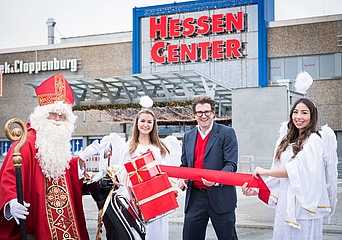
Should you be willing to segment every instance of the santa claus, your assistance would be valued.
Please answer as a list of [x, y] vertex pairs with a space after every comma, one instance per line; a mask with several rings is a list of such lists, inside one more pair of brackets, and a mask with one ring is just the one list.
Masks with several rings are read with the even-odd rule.
[[69, 84], [61, 74], [56, 74], [43, 82], [36, 90], [39, 104], [30, 116], [30, 121], [27, 125], [28, 133], [27, 143], [21, 148], [22, 164], [23, 204], [18, 203], [17, 199], [15, 170], [12, 158], [13, 151], [17, 143], [13, 144], [2, 165], [0, 172], [0, 229], [0, 239], [20, 239], [19, 219], [25, 219], [26, 231], [28, 238], [43, 239], [89, 239], [87, 231], [82, 202], [82, 186], [84, 175], [84, 160], [97, 151], [95, 142], [93, 152], [91, 147], [79, 157], [72, 157], [70, 142], [75, 125], [76, 117], [72, 111], [72, 105], [74, 101], [73, 93]]

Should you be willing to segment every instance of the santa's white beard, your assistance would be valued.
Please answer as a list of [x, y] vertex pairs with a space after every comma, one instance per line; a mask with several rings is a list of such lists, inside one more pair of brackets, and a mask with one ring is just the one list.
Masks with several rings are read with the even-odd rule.
[[[55, 102], [55, 103], [42, 106], [37, 106], [34, 111], [30, 116], [31, 127], [36, 130], [36, 141], [35, 146], [38, 150], [36, 156], [43, 173], [48, 178], [58, 180], [65, 172], [69, 167], [69, 163], [72, 157], [71, 152], [71, 146], [70, 141], [75, 128], [74, 125], [77, 117], [73, 114], [71, 105], [65, 104], [62, 102]], [[49, 112], [61, 114], [65, 114], [67, 120], [63, 121], [48, 120]]]
[[63, 173], [64, 175], [65, 170], [69, 168], [69, 163], [72, 157], [72, 155], [70, 151], [71, 147], [70, 143], [71, 137], [73, 130], [73, 126], [67, 126], [71, 123], [59, 121], [57, 126], [54, 120], [43, 119], [40, 125], [39, 129], [36, 129], [36, 147], [38, 150], [36, 157], [37, 157], [41, 167], [43, 173], [46, 177], [51, 178], [56, 180], [60, 178]]
[[31, 115], [31, 125], [36, 131], [36, 141], [35, 146], [38, 150], [36, 156], [38, 160], [41, 167], [43, 173], [47, 178], [52, 179], [58, 180], [65, 172], [69, 167], [69, 163], [72, 157], [70, 140], [72, 139], [72, 134], [74, 130], [74, 119], [71, 121], [60, 121], [50, 120], [46, 118], [46, 114], [41, 113], [47, 111], [41, 111], [41, 109], [36, 109], [36, 112]]

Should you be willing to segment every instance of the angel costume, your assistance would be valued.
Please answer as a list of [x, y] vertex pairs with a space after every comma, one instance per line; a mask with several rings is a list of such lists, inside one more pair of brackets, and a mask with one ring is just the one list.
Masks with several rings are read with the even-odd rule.
[[[168, 238], [169, 227], [168, 226], [168, 217], [166, 214], [166, 216], [159, 218], [156, 220], [146, 225], [146, 240], [167, 240]], [[150, 145], [145, 145], [139, 144], [137, 148], [134, 153], [135, 154], [130, 155], [128, 151], [128, 146], [123, 150], [123, 154], [121, 160], [123, 161], [122, 165], [130, 161], [132, 157], [138, 156], [145, 152], [149, 149], [152, 151], [158, 163], [164, 165], [169, 165], [171, 164], [168, 153], [165, 157], [161, 156], [160, 150], [158, 147]]]
[[[118, 134], [112, 133], [108, 136], [105, 136], [101, 141], [101, 145], [103, 145], [107, 142], [110, 141], [112, 145], [112, 156], [110, 160], [110, 165], [112, 166], [117, 165], [119, 169], [121, 181], [123, 183], [127, 183], [127, 173], [124, 167], [124, 164], [130, 161], [133, 157], [138, 156], [144, 153], [148, 150], [152, 151], [155, 157], [158, 164], [165, 165], [169, 165], [180, 166], [181, 147], [176, 137], [172, 136], [166, 137], [163, 141], [167, 146], [171, 154], [166, 154], [165, 157], [162, 156], [160, 150], [157, 146], [151, 145], [145, 145], [139, 144], [132, 156], [129, 152], [129, 139], [126, 144], [124, 140]], [[151, 222], [146, 225], [146, 236], [145, 240], [168, 240], [169, 227], [168, 226], [168, 216], [166, 215]], [[103, 148], [100, 151], [100, 159], [99, 166], [100, 170], [104, 170], [107, 165], [108, 167], [108, 160], [103, 158]], [[120, 187], [117, 193], [126, 197], [129, 199], [129, 194], [126, 187]], [[172, 184], [175, 187], [176, 189], [176, 185]]]
[[[285, 166], [288, 174], [288, 178], [282, 178], [270, 177], [265, 181], [272, 193], [268, 204], [276, 208], [275, 215], [273, 237], [274, 240], [287, 239], [322, 239], [323, 231], [323, 217], [329, 215], [332, 211], [327, 189], [324, 159], [324, 145], [321, 137], [317, 134], [313, 133], [309, 137], [304, 144], [302, 149], [292, 160], [293, 153], [292, 146], [288, 146], [284, 152], [280, 155], [280, 161], [273, 162], [271, 169], [281, 168]], [[280, 137], [277, 142], [277, 147], [283, 137]]]

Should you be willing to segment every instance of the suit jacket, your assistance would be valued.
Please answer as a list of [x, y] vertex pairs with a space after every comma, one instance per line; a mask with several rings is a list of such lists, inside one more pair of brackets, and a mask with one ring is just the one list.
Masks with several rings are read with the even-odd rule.
[[[207, 169], [218, 170], [230, 172], [236, 172], [238, 161], [238, 146], [235, 132], [233, 128], [220, 124], [214, 122], [212, 130], [209, 137], [204, 156], [204, 168]], [[207, 187], [207, 193], [211, 204], [214, 210], [218, 213], [223, 213], [234, 210], [236, 208], [237, 198], [235, 186], [224, 185], [220, 184], [219, 186]], [[181, 166], [193, 168], [194, 166], [194, 154], [196, 141], [198, 133], [198, 129], [197, 127], [185, 133], [182, 146]], [[186, 213], [191, 195], [192, 181], [188, 181], [188, 189], [186, 195], [184, 211]]]

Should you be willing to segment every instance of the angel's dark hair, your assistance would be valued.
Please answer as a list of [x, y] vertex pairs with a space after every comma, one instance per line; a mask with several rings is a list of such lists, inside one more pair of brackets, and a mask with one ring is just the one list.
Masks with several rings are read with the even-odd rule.
[[[317, 130], [318, 114], [317, 108], [315, 104], [312, 100], [305, 98], [299, 98], [293, 105], [290, 112], [290, 119], [287, 125], [288, 128], [287, 133], [282, 140], [279, 145], [276, 152], [274, 161], [278, 161], [280, 159], [281, 153], [285, 151], [287, 147], [290, 143], [293, 143], [293, 154], [292, 159], [298, 154], [298, 152], [302, 150], [302, 147], [305, 141], [312, 133], [316, 133], [320, 135]], [[300, 134], [298, 129], [293, 122], [292, 117], [294, 111], [299, 103], [303, 103], [309, 108], [310, 114], [310, 122]]]

